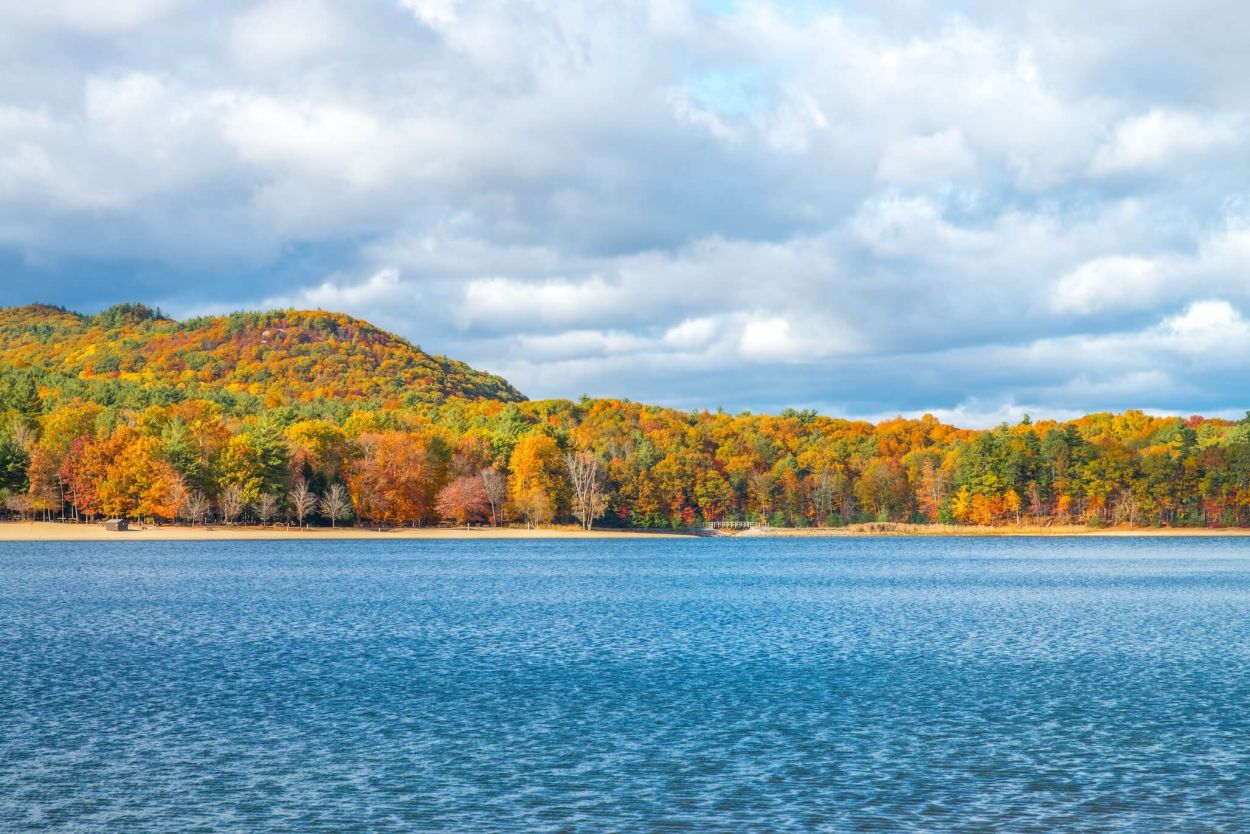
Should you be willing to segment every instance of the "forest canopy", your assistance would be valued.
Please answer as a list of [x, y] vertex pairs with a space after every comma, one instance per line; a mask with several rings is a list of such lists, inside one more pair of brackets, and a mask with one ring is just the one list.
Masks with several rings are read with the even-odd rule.
[[1069, 421], [1028, 421], [977, 432], [946, 425], [930, 416], [871, 424], [789, 409], [776, 416], [679, 411], [613, 399], [527, 401], [504, 380], [420, 349], [359, 320], [331, 313], [288, 311], [237, 314], [178, 323], [143, 305], [123, 305], [90, 317], [40, 305], [0, 311], [0, 497], [11, 512], [27, 516], [91, 518], [107, 517], [340, 524], [353, 519], [380, 524], [573, 522], [603, 526], [684, 528], [707, 521], [748, 520], [779, 526], [837, 526], [863, 520], [990, 525], [1068, 523], [1099, 525], [1243, 526], [1250, 522], [1250, 421], [1100, 413]]

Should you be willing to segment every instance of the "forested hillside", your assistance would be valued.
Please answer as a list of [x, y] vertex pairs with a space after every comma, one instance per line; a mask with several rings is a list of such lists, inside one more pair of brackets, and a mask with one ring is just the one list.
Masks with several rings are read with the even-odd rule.
[[1096, 525], [1243, 526], [1250, 522], [1250, 421], [1097, 413], [1071, 422], [1029, 422], [983, 431], [960, 430], [931, 418], [891, 420], [875, 425], [791, 410], [775, 416], [680, 411], [615, 400], [525, 402], [507, 383], [448, 360], [428, 356], [401, 340], [344, 316], [316, 313], [245, 314], [178, 324], [142, 307], [122, 307], [93, 318], [33, 306], [0, 314], [0, 497], [14, 514], [83, 517], [296, 520], [306, 523], [550, 522], [575, 519], [610, 526], [685, 527], [712, 520], [765, 520], [774, 525], [810, 526], [881, 520], [968, 524], [1081, 523]]
[[40, 371], [42, 384], [62, 395], [141, 406], [193, 397], [209, 397], [236, 411], [291, 404], [322, 402], [390, 404], [437, 403], [447, 397], [482, 398], [515, 401], [524, 397], [501, 378], [475, 370], [460, 362], [426, 353], [398, 337], [342, 314], [292, 311], [244, 313], [176, 322], [145, 306], [127, 304], [90, 317], [40, 305], [0, 310], [0, 367]]

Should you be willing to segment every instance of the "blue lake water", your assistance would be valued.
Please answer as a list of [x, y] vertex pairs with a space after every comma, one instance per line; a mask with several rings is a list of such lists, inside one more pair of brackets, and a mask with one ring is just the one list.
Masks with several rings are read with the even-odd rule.
[[61, 544], [0, 544], [0, 831], [132, 832], [649, 831], [1244, 831], [1250, 828], [1250, 539], [870, 539], [806, 541], [756, 539], [710, 541]]

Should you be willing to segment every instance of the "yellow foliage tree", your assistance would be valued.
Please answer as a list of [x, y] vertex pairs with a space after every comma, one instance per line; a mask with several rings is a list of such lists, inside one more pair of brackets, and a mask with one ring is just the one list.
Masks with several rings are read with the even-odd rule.
[[531, 433], [521, 438], [514, 448], [510, 460], [511, 477], [509, 481], [509, 490], [517, 504], [518, 515], [526, 515], [520, 502], [531, 508], [545, 503], [551, 514], [562, 515], [566, 502], [566, 486], [562, 477], [563, 459], [555, 439], [545, 434]]
[[951, 500], [951, 512], [955, 520], [960, 523], [966, 523], [971, 519], [972, 503], [972, 495], [970, 490], [967, 485], [963, 485], [954, 496]]

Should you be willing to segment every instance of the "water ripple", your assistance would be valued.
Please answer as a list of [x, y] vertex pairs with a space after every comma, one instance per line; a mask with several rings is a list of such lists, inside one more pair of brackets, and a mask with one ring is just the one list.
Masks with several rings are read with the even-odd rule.
[[1242, 540], [872, 540], [754, 541], [72, 545], [0, 544], [0, 830], [7, 832], [690, 831], [1243, 831], [1250, 828], [1250, 565]]

